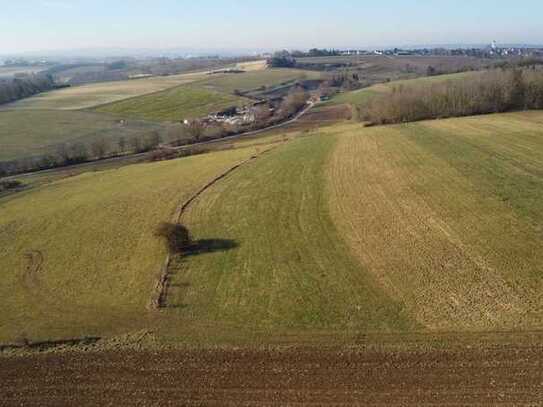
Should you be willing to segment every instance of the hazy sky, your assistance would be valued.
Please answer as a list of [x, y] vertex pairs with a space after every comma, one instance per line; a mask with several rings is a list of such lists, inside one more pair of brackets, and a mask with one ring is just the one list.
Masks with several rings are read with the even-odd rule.
[[508, 0], [370, 0], [271, 0], [267, 1], [247, 0], [54, 0], [0, 0], [0, 54], [22, 51], [91, 48], [99, 47], [156, 48], [190, 47], [199, 48], [291, 48], [405, 45], [416, 44], [487, 43], [493, 40], [504, 43], [543, 43], [543, 0], [512, 1]]

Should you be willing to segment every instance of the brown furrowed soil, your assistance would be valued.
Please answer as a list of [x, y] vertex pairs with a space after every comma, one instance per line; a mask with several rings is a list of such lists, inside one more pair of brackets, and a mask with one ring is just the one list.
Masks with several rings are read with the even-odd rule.
[[16, 357], [0, 359], [0, 405], [50, 406], [143, 405], [211, 405], [215, 406], [342, 405], [540, 405], [543, 401], [543, 345], [514, 345], [503, 343], [470, 346], [426, 347], [420, 345], [386, 349], [381, 348], [313, 348], [309, 347], [253, 349], [175, 350], [159, 352], [120, 352], [47, 354], [21, 358]]

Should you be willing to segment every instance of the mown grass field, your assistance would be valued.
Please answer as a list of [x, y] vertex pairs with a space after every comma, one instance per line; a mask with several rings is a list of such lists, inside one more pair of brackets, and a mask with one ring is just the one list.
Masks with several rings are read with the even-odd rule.
[[128, 139], [135, 136], [143, 136], [155, 131], [161, 131], [161, 125], [154, 123], [136, 120], [129, 120], [122, 125], [116, 117], [83, 111], [66, 111], [44, 110], [29, 111], [23, 110], [0, 111], [0, 161], [16, 159], [36, 155], [55, 154], [57, 144], [66, 143], [81, 142], [88, 145], [94, 141], [102, 138], [114, 144], [122, 137]]
[[5, 198], [0, 201], [0, 269], [2, 273], [0, 284], [0, 343], [11, 341], [25, 337], [35, 339], [60, 338], [88, 335], [112, 335], [145, 328], [155, 320], [146, 309], [166, 254], [164, 243], [154, 236], [155, 227], [162, 221], [170, 221], [176, 207], [208, 181], [255, 152], [255, 147], [220, 152], [160, 163], [140, 164], [113, 170], [79, 175]]
[[403, 314], [401, 304], [391, 301], [353, 259], [335, 229], [328, 212], [326, 200], [324, 170], [326, 160], [334, 145], [334, 135], [323, 134], [318, 136], [297, 139], [265, 155], [256, 162], [242, 168], [226, 180], [202, 195], [183, 219], [197, 240], [218, 240], [225, 243], [208, 253], [184, 258], [178, 265], [173, 275], [173, 286], [167, 302], [189, 320], [203, 320], [247, 326], [285, 328], [323, 328], [364, 329], [370, 331], [401, 331], [413, 326]]
[[543, 154], [543, 113], [530, 112], [437, 121], [401, 126], [366, 128], [356, 125], [333, 126], [313, 136], [296, 140], [247, 167], [202, 195], [183, 219], [198, 239], [217, 239], [228, 243], [224, 249], [186, 258], [178, 265], [169, 302], [188, 319], [260, 326], [315, 328], [337, 327], [386, 332], [408, 330], [451, 332], [540, 329], [543, 324], [541, 293], [543, 278], [543, 172], [539, 169]]
[[125, 100], [97, 107], [95, 111], [119, 116], [161, 121], [177, 121], [204, 116], [210, 113], [217, 112], [232, 106], [241, 106], [251, 104], [249, 99], [234, 95], [235, 91], [247, 91], [257, 89], [263, 86], [276, 86], [286, 83], [290, 83], [299, 79], [308, 79], [319, 74], [291, 69], [284, 69], [256, 70], [238, 74], [228, 74], [210, 75], [194, 84], [176, 87], [164, 91]]
[[295, 69], [265, 69], [267, 70], [253, 71], [237, 74], [231, 74], [224, 76], [212, 76], [208, 79], [199, 83], [205, 87], [217, 91], [233, 94], [237, 90], [243, 92], [254, 90], [263, 87], [272, 87], [300, 80], [319, 79], [321, 75], [319, 72], [315, 72]]
[[[6, 271], [0, 286], [3, 310], [0, 316], [0, 342], [19, 337], [60, 337], [74, 335], [112, 335], [151, 327], [172, 341], [205, 344], [278, 341], [288, 337], [307, 341], [313, 334], [334, 336], [361, 334], [532, 331], [543, 327], [543, 235], [543, 112], [528, 112], [431, 121], [405, 125], [365, 128], [359, 124], [346, 123], [284, 135], [276, 131], [268, 140], [251, 139], [228, 143], [239, 148], [185, 159], [81, 175], [0, 200], [0, 269]], [[158, 318], [146, 309], [165, 250], [152, 233], [156, 223], [170, 218], [175, 207], [217, 174], [275, 142], [277, 147], [244, 165], [203, 192], [188, 208], [182, 218], [200, 249], [174, 260], [165, 308]]]
[[44, 109], [75, 110], [89, 108], [100, 105], [145, 94], [161, 91], [176, 86], [193, 82], [201, 79], [205, 77], [206, 73], [192, 73], [185, 74], [120, 81], [91, 84], [61, 89], [44, 93], [3, 106], [4, 109]]
[[332, 215], [341, 234], [350, 244], [352, 252], [390, 297], [405, 304], [408, 314], [428, 330], [457, 331], [539, 329], [543, 323], [542, 301], [543, 263], [543, 172], [541, 168], [543, 157], [543, 115], [540, 111], [425, 122], [409, 125], [368, 128], [346, 127], [331, 160], [328, 177]]
[[247, 99], [233, 95], [210, 90], [203, 87], [195, 86], [180, 86], [168, 90], [139, 97], [129, 99], [98, 107], [94, 111], [102, 113], [108, 113], [123, 117], [134, 118], [157, 121], [183, 121], [181, 120], [201, 117], [213, 112], [217, 112], [232, 106], [242, 106], [248, 103]]

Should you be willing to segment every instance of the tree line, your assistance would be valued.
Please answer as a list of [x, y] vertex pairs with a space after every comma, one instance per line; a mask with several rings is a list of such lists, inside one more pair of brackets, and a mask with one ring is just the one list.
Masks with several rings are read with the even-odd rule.
[[12, 102], [46, 91], [58, 88], [52, 76], [50, 75], [37, 74], [20, 77], [0, 80], [0, 104]]
[[87, 143], [80, 142], [68, 143], [62, 143], [55, 146], [49, 153], [38, 156], [32, 156], [10, 161], [0, 162], [0, 177], [22, 173], [62, 167], [72, 165], [108, 158], [116, 157], [128, 154], [141, 153], [151, 151], [159, 145], [161, 141], [161, 137], [157, 130], [146, 135], [133, 136], [129, 138], [121, 137], [115, 140], [109, 140], [105, 138], [99, 138]]
[[404, 85], [393, 86], [391, 93], [373, 97], [369, 103], [360, 109], [359, 116], [361, 120], [374, 124], [389, 124], [441, 118], [456, 117], [522, 110], [543, 109], [543, 71], [536, 69], [500, 69], [475, 73], [462, 79], [451, 80], [444, 82], [430, 84]]

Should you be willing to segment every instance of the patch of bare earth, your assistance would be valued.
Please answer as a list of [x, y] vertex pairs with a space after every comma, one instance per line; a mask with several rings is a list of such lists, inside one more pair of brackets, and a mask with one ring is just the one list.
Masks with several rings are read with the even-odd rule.
[[121, 352], [53, 354], [0, 359], [0, 405], [50, 406], [71, 405], [85, 406], [106, 405], [213, 405], [217, 406], [328, 405], [485, 405], [535, 405], [543, 402], [543, 378], [542, 373], [543, 345], [525, 346], [502, 344], [440, 350], [418, 347], [400, 350], [378, 350], [295, 348], [268, 350], [246, 349], [166, 351], [162, 352]]

